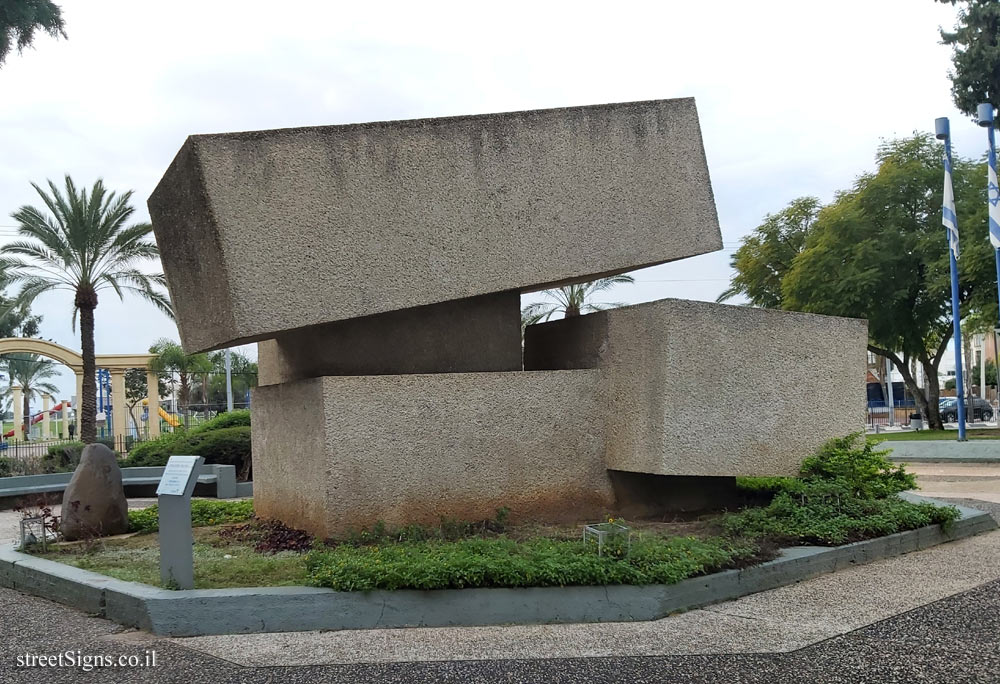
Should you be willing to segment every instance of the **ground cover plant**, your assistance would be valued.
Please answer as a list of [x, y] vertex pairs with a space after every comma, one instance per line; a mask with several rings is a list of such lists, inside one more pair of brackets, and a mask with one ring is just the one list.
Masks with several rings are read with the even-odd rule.
[[[733, 512], [719, 511], [689, 520], [672, 521], [652, 520], [626, 522], [633, 532], [631, 543], [609, 544], [600, 556], [593, 545], [580, 541], [580, 524], [557, 525], [535, 522], [511, 522], [510, 511], [501, 508], [490, 520], [472, 521], [441, 520], [437, 525], [410, 525], [392, 528], [382, 523], [334, 539], [318, 540], [276, 522], [254, 519], [251, 501], [194, 500], [196, 586], [200, 588], [276, 584], [306, 584], [346, 591], [373, 590], [674, 583], [689, 577], [750, 565], [771, 558], [779, 545], [801, 544], [835, 545], [935, 524], [947, 527], [958, 515], [956, 508], [904, 501], [898, 494], [917, 486], [913, 476], [889, 461], [874, 441], [855, 435], [831, 441], [803, 463], [798, 477], [738, 478], [738, 486], [763, 504]], [[132, 538], [103, 540], [99, 544], [57, 547], [46, 556], [123, 579], [158, 583], [156, 539], [157, 512], [155, 507], [129, 513]]]

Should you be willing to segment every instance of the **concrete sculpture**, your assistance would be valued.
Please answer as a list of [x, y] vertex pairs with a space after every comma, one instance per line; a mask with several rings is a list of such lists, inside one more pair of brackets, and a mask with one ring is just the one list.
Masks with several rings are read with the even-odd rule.
[[861, 428], [866, 325], [861, 321], [669, 300], [529, 327], [522, 360], [518, 295], [541, 288], [582, 281], [718, 250], [721, 237], [693, 99], [682, 99], [489, 115], [189, 137], [148, 202], [185, 349], [196, 352], [258, 340], [261, 386], [252, 394], [255, 503], [258, 513], [325, 536], [383, 521], [392, 524], [489, 517], [502, 505], [522, 516], [581, 518], [624, 505], [650, 488], [640, 477], [787, 474], [822, 441]]

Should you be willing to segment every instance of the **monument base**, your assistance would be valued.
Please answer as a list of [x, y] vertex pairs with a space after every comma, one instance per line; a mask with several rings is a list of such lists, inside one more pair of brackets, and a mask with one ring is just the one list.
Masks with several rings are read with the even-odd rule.
[[435, 525], [445, 518], [467, 521], [495, 518], [498, 508], [508, 507], [512, 518], [554, 521], [595, 520], [614, 508], [614, 493], [604, 462], [604, 408], [599, 396], [599, 370], [359, 376], [328, 376], [256, 388], [252, 399], [256, 513], [323, 538], [342, 536], [383, 521], [391, 527], [415, 523]]

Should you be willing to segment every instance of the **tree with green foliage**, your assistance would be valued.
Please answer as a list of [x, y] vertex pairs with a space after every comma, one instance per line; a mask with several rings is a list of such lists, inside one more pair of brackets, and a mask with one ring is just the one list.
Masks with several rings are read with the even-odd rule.
[[190, 423], [189, 409], [194, 380], [200, 375], [211, 372], [213, 367], [212, 361], [207, 354], [202, 353], [187, 355], [180, 344], [167, 338], [160, 338], [150, 347], [149, 352], [157, 356], [150, 363], [150, 368], [160, 373], [172, 374], [176, 373], [178, 377], [178, 395], [179, 411], [183, 416], [186, 428]]
[[49, 0], [3, 0], [0, 4], [0, 67], [2, 67], [11, 49], [15, 47], [19, 53], [32, 45], [37, 31], [42, 31], [55, 38], [61, 37], [66, 38], [61, 10], [59, 6]]
[[[860, 176], [851, 190], [840, 193], [832, 203], [819, 212], [805, 246], [781, 281], [784, 309], [869, 319], [869, 351], [891, 359], [933, 430], [942, 428], [938, 407], [939, 389], [938, 370], [952, 333], [948, 245], [942, 221], [942, 148], [929, 134], [883, 143], [877, 153], [878, 170]], [[989, 316], [995, 309], [995, 271], [992, 248], [987, 238], [985, 190], [980, 180], [986, 175], [983, 165], [956, 157], [952, 170], [961, 237], [959, 298], [963, 317], [973, 311]], [[910, 359], [917, 359], [926, 377], [926, 397], [911, 372]]]
[[27, 338], [38, 337], [40, 330], [41, 315], [33, 315], [29, 305], [18, 305], [16, 301], [0, 295], [0, 338], [11, 337], [18, 337]]
[[84, 443], [96, 442], [96, 376], [94, 330], [98, 292], [110, 288], [123, 300], [126, 293], [135, 294], [152, 303], [169, 316], [173, 314], [162, 275], [145, 273], [138, 267], [159, 258], [157, 245], [149, 239], [152, 230], [149, 223], [128, 224], [135, 211], [130, 204], [132, 191], [119, 195], [106, 189], [99, 179], [89, 191], [78, 188], [67, 174], [63, 191], [50, 180], [48, 193], [36, 184], [32, 184], [48, 211], [25, 205], [12, 214], [22, 240], [12, 242], [0, 248], [0, 268], [11, 282], [22, 283], [17, 302], [19, 306], [27, 305], [40, 295], [53, 290], [70, 291], [74, 296], [72, 321], [74, 329], [79, 314], [82, 357], [81, 438]]
[[21, 385], [23, 402], [24, 435], [26, 440], [30, 433], [31, 419], [31, 400], [34, 396], [40, 399], [44, 393], [53, 396], [58, 394], [58, 388], [48, 380], [59, 376], [59, 371], [54, 361], [40, 357], [36, 354], [25, 354], [19, 353], [0, 356], [0, 363], [7, 374], [9, 383], [8, 392], [15, 382]]
[[738, 295], [744, 295], [752, 306], [768, 308], [782, 308], [782, 281], [794, 259], [804, 248], [808, 234], [815, 221], [821, 205], [818, 199], [813, 197], [803, 197], [794, 200], [784, 209], [774, 214], [768, 214], [761, 225], [743, 240], [731, 259], [731, 265], [735, 272], [729, 287], [717, 298], [717, 302], [723, 302]]
[[[258, 366], [245, 355], [237, 351], [231, 351], [231, 378], [234, 403], [238, 405], [244, 402], [244, 398], [249, 390], [257, 386], [258, 378]], [[206, 403], [221, 406], [226, 404], [225, 351], [211, 353], [210, 358], [214, 367], [212, 373], [205, 378], [207, 391], [204, 395]]]
[[546, 297], [546, 301], [532, 303], [522, 308], [522, 329], [528, 325], [548, 320], [557, 313], [561, 313], [567, 318], [624, 305], [620, 303], [599, 303], [591, 301], [594, 296], [611, 288], [615, 285], [634, 283], [634, 278], [627, 274], [620, 274], [593, 281], [544, 290], [541, 294]]
[[942, 43], [953, 48], [953, 69], [949, 75], [952, 81], [952, 94], [956, 107], [965, 114], [975, 118], [978, 104], [988, 102], [1000, 108], [1000, 4], [995, 0], [936, 0], [943, 3], [960, 6], [958, 22], [952, 31], [940, 30]]

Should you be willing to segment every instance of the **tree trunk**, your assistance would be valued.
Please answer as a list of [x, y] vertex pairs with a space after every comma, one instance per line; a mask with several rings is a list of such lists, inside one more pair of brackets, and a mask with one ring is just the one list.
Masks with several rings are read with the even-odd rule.
[[[97, 304], [79, 300], [84, 299], [78, 292], [77, 303], [80, 313], [81, 345], [83, 365], [82, 384], [82, 395], [80, 399], [81, 423], [80, 440], [86, 444], [97, 442], [96, 419], [96, 366], [94, 332], [94, 310]], [[96, 300], [96, 294], [92, 298]]]
[[927, 400], [928, 410], [928, 428], [934, 430], [943, 430], [944, 428], [939, 409], [940, 389], [940, 385], [937, 372], [937, 366], [928, 359], [920, 359], [927, 380], [928, 394]]
[[890, 358], [899, 371], [907, 388], [910, 392], [921, 414], [929, 417], [929, 407], [927, 399], [915, 379], [908, 364], [903, 360], [890, 356]]

